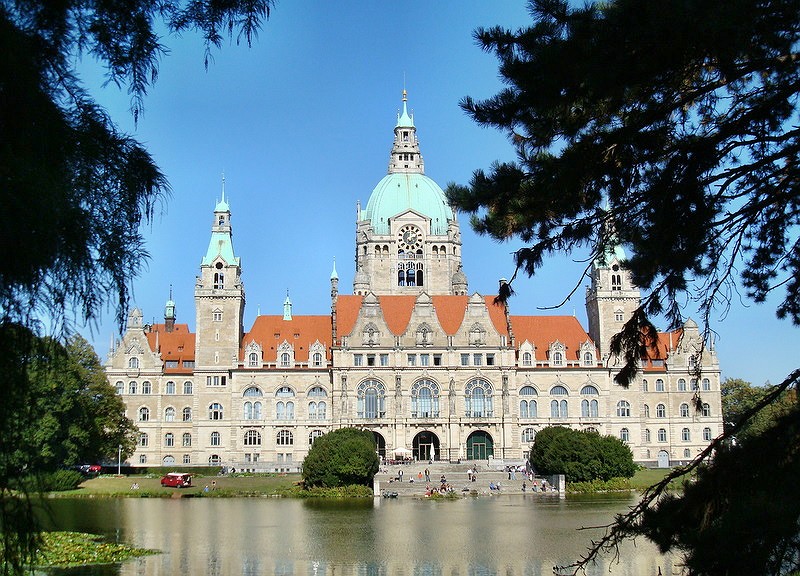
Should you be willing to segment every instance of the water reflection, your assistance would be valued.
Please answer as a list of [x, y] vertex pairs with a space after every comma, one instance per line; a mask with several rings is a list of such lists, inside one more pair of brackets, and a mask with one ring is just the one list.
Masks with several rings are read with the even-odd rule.
[[[430, 501], [413, 499], [344, 501], [275, 499], [152, 499], [64, 500], [51, 501], [53, 527], [100, 533], [111, 539], [165, 551], [161, 555], [133, 560], [118, 567], [82, 569], [79, 574], [156, 576], [178, 574], [238, 575], [381, 576], [386, 575], [447, 576], [549, 576], [555, 564], [566, 564], [578, 558], [598, 531], [577, 531], [581, 526], [602, 526], [633, 503], [632, 498], [576, 499], [565, 500], [510, 496], [467, 498], [455, 501]], [[661, 557], [648, 542], [625, 545], [619, 565], [606, 558], [586, 573], [632, 576], [679, 573], [670, 558]]]

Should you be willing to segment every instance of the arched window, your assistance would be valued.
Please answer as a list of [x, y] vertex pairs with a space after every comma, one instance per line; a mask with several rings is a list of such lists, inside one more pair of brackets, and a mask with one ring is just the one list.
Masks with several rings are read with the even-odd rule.
[[520, 401], [520, 418], [537, 418], [537, 401], [534, 399], [526, 399], [527, 397], [536, 396], [538, 395], [537, 391], [531, 386], [523, 386], [520, 390], [519, 394], [522, 398]]
[[323, 420], [327, 418], [327, 405], [325, 401], [320, 401], [317, 405], [317, 420]]
[[262, 403], [259, 401], [252, 402], [248, 401], [244, 403], [244, 420], [258, 420], [262, 419]]
[[312, 430], [309, 434], [309, 446], [313, 445], [313, 444], [316, 439], [320, 437], [324, 434], [322, 430], [316, 429]]
[[187, 433], [183, 433], [182, 438], [182, 446], [185, 447], [191, 447], [192, 443], [192, 438], [191, 433], [185, 432]]
[[677, 380], [677, 390], [680, 392], [684, 392], [687, 390], [686, 381], [685, 379], [681, 378]]
[[120, 395], [124, 393], [124, 382], [120, 381], [117, 381], [115, 385], [116, 393]]
[[259, 363], [259, 357], [258, 353], [254, 352], [251, 352], [248, 356], [248, 366], [251, 367], [258, 367]]
[[690, 416], [690, 412], [689, 405], [686, 403], [682, 403], [679, 408], [680, 412], [680, 417], [686, 418]]
[[223, 420], [223, 406], [219, 403], [212, 403], [209, 407], [209, 420]]
[[164, 437], [164, 446], [167, 447], [173, 447], [174, 445], [174, 434], [170, 432], [171, 433], [166, 433]]
[[291, 356], [289, 353], [285, 352], [281, 354], [280, 359], [280, 363], [281, 367], [288, 367], [290, 366]]
[[710, 391], [711, 389], [711, 384], [709, 379], [708, 378], [704, 378], [703, 380], [702, 378], [702, 390], [705, 391]]
[[323, 357], [321, 353], [317, 352], [312, 355], [312, 365], [317, 367], [323, 365]]
[[171, 465], [175, 463], [175, 459], [173, 455], [168, 455], [164, 456], [162, 461], [164, 465]]
[[524, 352], [522, 356], [522, 365], [525, 366], [531, 366], [532, 364], [532, 354], [529, 352]]
[[140, 360], [136, 357], [130, 357], [128, 363], [128, 368], [133, 369], [138, 369], [140, 364], [139, 361]]
[[643, 416], [646, 418], [650, 418], [650, 410], [649, 405], [645, 404], [644, 406], [643, 404]]
[[642, 382], [642, 391], [644, 392], [648, 392], [649, 384], [648, 386], [648, 381], [645, 379], [643, 379]]
[[191, 407], [184, 407], [182, 411], [182, 421], [187, 422], [191, 421], [192, 419], [192, 411]]
[[712, 439], [712, 432], [711, 428], [707, 427], [706, 426], [703, 430], [703, 440], [706, 441], [711, 441]]
[[167, 422], [172, 422], [175, 420], [175, 416], [176, 412], [174, 407], [168, 407], [165, 409], [164, 416], [164, 420]]
[[287, 430], [282, 430], [278, 432], [276, 439], [276, 444], [279, 446], [289, 446], [293, 445], [293, 436], [291, 432]]
[[551, 418], [561, 419], [568, 417], [568, 405], [567, 400], [563, 400], [559, 402], [558, 400], [551, 400]]
[[630, 441], [630, 436], [629, 429], [627, 428], [622, 428], [620, 431], [620, 436], [619, 436], [621, 441], [627, 443]]
[[327, 397], [327, 393], [325, 389], [320, 386], [314, 386], [308, 391], [307, 396], [310, 397]]
[[191, 381], [185, 381], [183, 384], [183, 394], [186, 395], [191, 395], [193, 392], [193, 386]]
[[564, 357], [562, 352], [558, 351], [554, 352], [553, 352], [552, 356], [551, 363], [554, 366], [562, 366], [564, 363]]
[[709, 404], [707, 403], [703, 403], [702, 406], [702, 416], [707, 417], [711, 416], [711, 409]]
[[146, 381], [142, 383], [142, 394], [151, 394], [152, 392], [152, 386], [150, 382]]
[[651, 442], [651, 434], [650, 429], [644, 429], [643, 434], [643, 442], [647, 443]]
[[627, 400], [622, 400], [617, 403], [617, 417], [630, 417], [631, 413], [630, 408], [630, 404]]
[[552, 387], [550, 391], [550, 395], [555, 396], [564, 395], [568, 395], [569, 393], [567, 389], [563, 386], [561, 385], [557, 385]]
[[691, 436], [690, 429], [688, 428], [683, 428], [682, 431], [682, 441], [687, 442], [691, 441]]
[[437, 384], [431, 380], [427, 379], [416, 381], [412, 386], [411, 391], [411, 418], [437, 418], [439, 415], [439, 388]]
[[262, 440], [261, 435], [258, 431], [254, 430], [250, 430], [245, 433], [244, 440], [244, 446], [261, 446]]
[[656, 407], [656, 417], [659, 418], [665, 418], [666, 416], [666, 406], [663, 404], [659, 403]]
[[224, 272], [220, 271], [214, 273], [213, 284], [213, 289], [220, 289], [224, 288]]
[[150, 412], [149, 408], [145, 407], [141, 407], [138, 411], [138, 421], [143, 422], [149, 421], [150, 419]]
[[137, 384], [135, 381], [131, 381], [130, 383], [129, 381], [129, 394], [136, 394], [137, 390]]
[[383, 418], [385, 415], [385, 387], [381, 381], [370, 379], [359, 384], [357, 391], [357, 414], [359, 418]]
[[216, 454], [212, 454], [214, 455], [209, 456], [208, 461], [209, 465], [218, 465], [222, 463], [222, 460], [220, 456]]
[[666, 429], [662, 428], [658, 429], [658, 442], [666, 442], [667, 440], [667, 433]]
[[611, 287], [612, 291], [619, 291], [622, 289], [621, 274], [611, 274]]
[[296, 395], [293, 389], [287, 386], [283, 386], [278, 389], [274, 395], [278, 398], [292, 398]]
[[465, 388], [465, 417], [493, 417], [492, 392], [492, 388], [489, 382], [480, 378], [476, 378], [468, 382]]
[[535, 429], [530, 427], [523, 429], [521, 439], [522, 443], [530, 443], [534, 442], [535, 436]]
[[140, 454], [139, 457], [139, 463], [142, 464], [146, 464], [147, 462], [147, 455], [145, 454]]
[[138, 442], [138, 446], [141, 447], [147, 447], [149, 443], [149, 438], [147, 433], [143, 432], [139, 434]]
[[294, 419], [294, 403], [291, 401], [283, 402], [285, 401], [278, 401], [276, 404], [276, 419], [281, 420], [289, 420]]
[[263, 392], [259, 388], [254, 386], [251, 386], [244, 390], [243, 395], [245, 397], [263, 397]]
[[582, 387], [581, 391], [581, 395], [599, 395], [598, 389], [595, 386], [591, 385], [586, 385]]
[[172, 395], [176, 394], [176, 386], [175, 382], [171, 381], [168, 381], [165, 386], [165, 394]]
[[656, 392], [663, 392], [665, 391], [665, 387], [664, 380], [660, 378], [656, 380], [655, 384], [656, 388]]
[[221, 444], [221, 436], [219, 432], [215, 431], [212, 431], [210, 437], [210, 442], [211, 446], [220, 446]]
[[584, 352], [583, 357], [583, 365], [586, 366], [590, 366], [594, 365], [594, 355], [590, 352]]
[[585, 418], [597, 418], [599, 413], [599, 405], [597, 400], [591, 400], [583, 399], [581, 402], [581, 416]]

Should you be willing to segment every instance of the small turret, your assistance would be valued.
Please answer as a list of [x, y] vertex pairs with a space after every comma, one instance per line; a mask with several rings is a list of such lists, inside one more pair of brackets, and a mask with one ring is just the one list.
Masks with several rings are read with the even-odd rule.
[[170, 295], [168, 301], [166, 302], [164, 315], [165, 325], [165, 331], [169, 333], [173, 332], [176, 318], [175, 313], [175, 303], [172, 298], [172, 286], [170, 286]]

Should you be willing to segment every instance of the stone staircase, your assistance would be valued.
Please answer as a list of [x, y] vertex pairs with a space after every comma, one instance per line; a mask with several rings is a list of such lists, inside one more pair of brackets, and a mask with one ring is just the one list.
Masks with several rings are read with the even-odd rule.
[[[507, 472], [491, 467], [484, 461], [472, 461], [458, 464], [436, 461], [431, 464], [424, 462], [415, 462], [399, 465], [382, 465], [375, 479], [378, 491], [396, 492], [399, 496], [412, 496], [421, 497], [425, 495], [428, 484], [437, 489], [441, 484], [441, 477], [444, 476], [447, 482], [458, 495], [471, 493], [484, 494], [499, 493], [490, 489], [490, 483], [501, 484], [500, 494], [523, 494], [523, 482], [526, 486], [525, 494], [534, 494], [533, 484], [523, 473], [517, 472], [514, 478], [509, 480]], [[477, 471], [475, 482], [469, 481], [467, 472], [470, 468]], [[426, 482], [424, 472], [428, 468], [431, 482]], [[552, 491], [538, 494], [549, 494], [558, 496], [558, 492]], [[397, 480], [401, 469], [403, 472], [402, 481]], [[537, 477], [538, 486], [542, 486], [542, 479]], [[549, 486], [551, 479], [546, 479]]]

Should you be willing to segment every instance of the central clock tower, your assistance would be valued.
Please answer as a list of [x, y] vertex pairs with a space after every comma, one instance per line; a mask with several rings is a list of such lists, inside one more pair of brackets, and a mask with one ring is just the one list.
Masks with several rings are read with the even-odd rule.
[[364, 210], [358, 205], [357, 212], [355, 294], [418, 294], [424, 292], [430, 295], [467, 294], [467, 283], [461, 265], [461, 237], [455, 213], [441, 188], [431, 179], [424, 174], [424, 166], [413, 118], [408, 112], [406, 92], [403, 91], [402, 111], [398, 116], [387, 174], [374, 189]]

